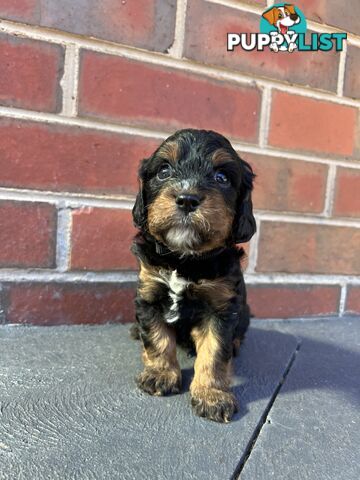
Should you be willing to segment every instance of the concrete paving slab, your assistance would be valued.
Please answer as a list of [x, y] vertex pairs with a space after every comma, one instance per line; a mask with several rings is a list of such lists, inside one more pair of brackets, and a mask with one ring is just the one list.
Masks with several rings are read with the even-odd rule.
[[268, 480], [273, 478], [277, 480], [289, 479], [294, 480], [359, 480], [360, 473], [360, 319], [336, 319], [317, 322], [300, 322], [282, 323], [280, 327], [283, 333], [290, 332], [300, 337], [301, 345], [253, 448], [238, 478], [242, 480]]
[[133, 380], [141, 368], [139, 343], [129, 339], [128, 326], [114, 325], [94, 327], [0, 327], [0, 480], [130, 479], [226, 479], [232, 476], [239, 462], [249, 449], [257, 427], [262, 424], [262, 418], [297, 347], [297, 340], [290, 330], [283, 333], [280, 326], [258, 321], [254, 322], [235, 365], [234, 389], [242, 408], [230, 424], [217, 424], [194, 416], [190, 410], [188, 389], [192, 372], [193, 360], [181, 353], [180, 360], [184, 375], [184, 391], [180, 395], [160, 398], [148, 396], [137, 389]]

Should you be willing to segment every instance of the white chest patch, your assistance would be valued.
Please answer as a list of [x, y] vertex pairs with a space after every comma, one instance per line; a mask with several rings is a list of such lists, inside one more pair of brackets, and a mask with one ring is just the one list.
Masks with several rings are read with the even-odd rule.
[[177, 274], [176, 270], [173, 270], [170, 275], [167, 275], [166, 282], [169, 288], [169, 295], [172, 301], [171, 306], [165, 317], [166, 323], [173, 323], [177, 321], [179, 313], [178, 310], [178, 304], [182, 297], [184, 291], [189, 283], [182, 277]]

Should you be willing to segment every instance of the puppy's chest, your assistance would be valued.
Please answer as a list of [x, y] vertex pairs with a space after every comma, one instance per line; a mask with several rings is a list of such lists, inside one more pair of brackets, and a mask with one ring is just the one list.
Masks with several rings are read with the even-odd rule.
[[181, 316], [181, 312], [182, 302], [185, 296], [187, 297], [186, 292], [190, 289], [193, 282], [187, 280], [183, 277], [178, 274], [176, 270], [171, 271], [160, 271], [159, 273], [162, 280], [166, 285], [168, 289], [168, 295], [170, 300], [170, 304], [165, 315], [165, 319], [167, 323], [174, 323], [178, 321]]
[[139, 292], [141, 297], [149, 303], [155, 303], [161, 306], [165, 321], [169, 323], [174, 323], [183, 320], [187, 323], [199, 320], [206, 313], [225, 311], [229, 303], [237, 294], [235, 282], [226, 276], [209, 279], [206, 278], [193, 280], [191, 278], [182, 276], [177, 270], [148, 267], [143, 266], [140, 273], [140, 285]]

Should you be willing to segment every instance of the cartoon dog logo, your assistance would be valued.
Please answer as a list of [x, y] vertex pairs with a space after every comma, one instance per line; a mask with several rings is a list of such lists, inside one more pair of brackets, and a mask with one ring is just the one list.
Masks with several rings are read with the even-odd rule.
[[[290, 30], [290, 27], [300, 23], [301, 20], [298, 14], [296, 13], [294, 5], [286, 4], [282, 7], [274, 7], [267, 11], [262, 15], [271, 25], [277, 28], [279, 34], [284, 35], [295, 33], [294, 31]], [[283, 45], [279, 47], [277, 43], [274, 42], [270, 44], [270, 48], [275, 52], [278, 52], [280, 48], [280, 50], [286, 50], [292, 53], [297, 47], [296, 43], [290, 41], [287, 46]]]

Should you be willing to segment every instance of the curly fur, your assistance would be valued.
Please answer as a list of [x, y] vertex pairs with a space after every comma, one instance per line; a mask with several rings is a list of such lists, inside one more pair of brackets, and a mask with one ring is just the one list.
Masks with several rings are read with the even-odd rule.
[[[139, 286], [135, 302], [137, 326], [132, 328], [132, 336], [142, 339], [144, 348], [143, 357], [145, 368], [137, 380], [139, 387], [151, 395], [163, 395], [180, 392], [181, 372], [176, 357], [175, 343], [185, 346], [196, 353], [195, 374], [190, 388], [192, 406], [196, 414], [220, 422], [229, 421], [237, 408], [235, 399], [230, 390], [231, 357], [237, 350], [249, 324], [250, 314], [246, 299], [246, 291], [240, 265], [244, 251], [236, 247], [237, 243], [247, 242], [257, 230], [252, 211], [251, 193], [254, 175], [249, 164], [240, 158], [227, 139], [215, 132], [189, 129], [177, 132], [166, 140], [150, 158], [143, 160], [139, 171], [140, 189], [133, 211], [134, 223], [140, 231], [134, 240], [132, 249], [140, 264]], [[194, 196], [199, 201], [194, 211], [184, 212], [177, 203], [178, 196], [185, 193]], [[165, 165], [170, 173], [165, 179], [158, 174]], [[226, 177], [226, 181], [218, 183], [217, 171]]]

